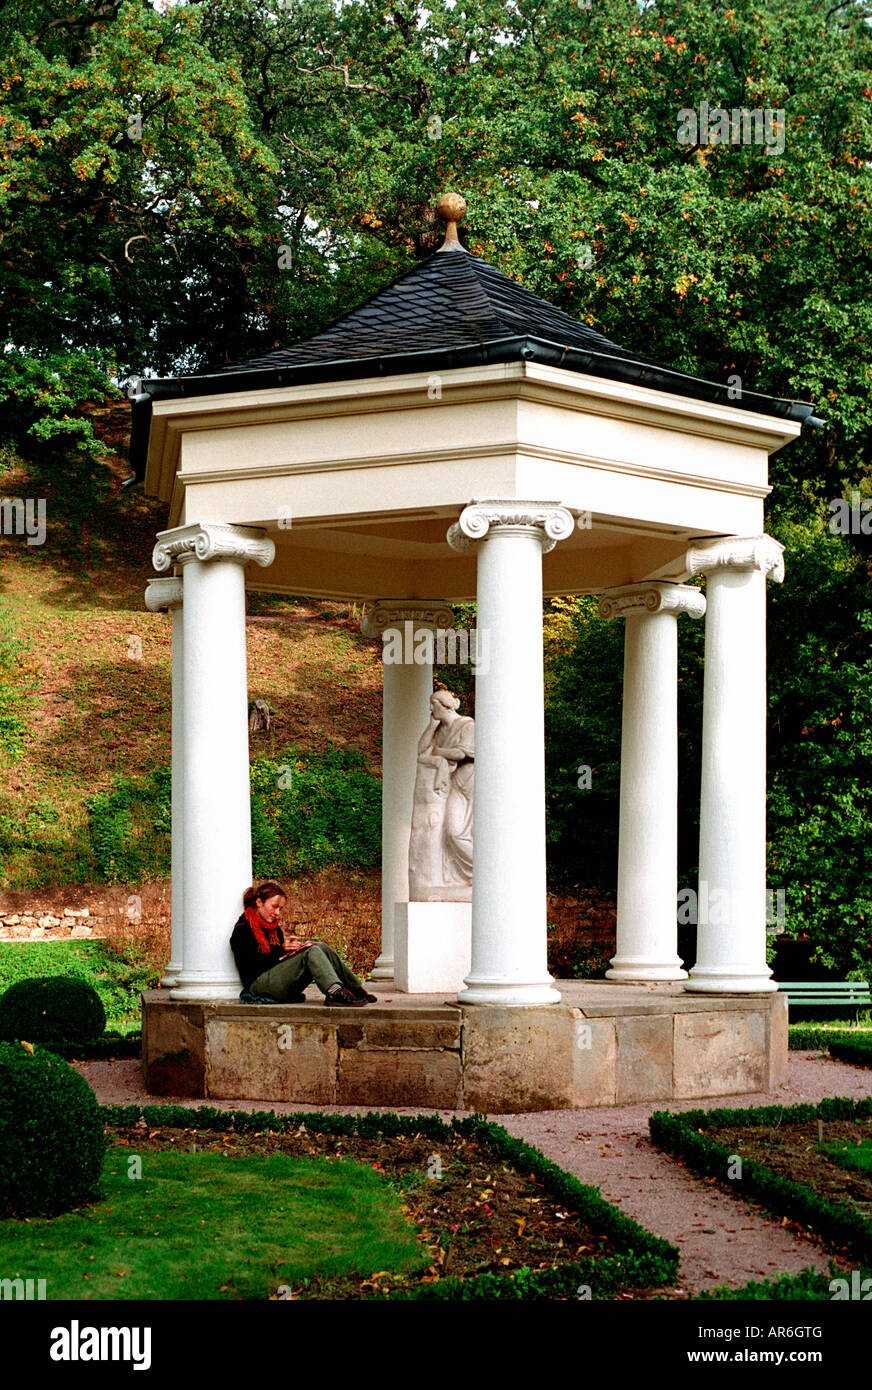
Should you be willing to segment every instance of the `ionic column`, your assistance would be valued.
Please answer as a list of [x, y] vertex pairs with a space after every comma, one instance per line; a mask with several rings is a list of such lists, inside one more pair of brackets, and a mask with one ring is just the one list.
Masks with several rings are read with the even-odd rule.
[[181, 577], [163, 577], [150, 580], [145, 592], [145, 606], [153, 612], [170, 610], [171, 616], [171, 698], [172, 702], [171, 767], [171, 944], [170, 959], [160, 983], [161, 987], [170, 988], [176, 984], [184, 959], [183, 876], [184, 853], [183, 776], [184, 744], [183, 706], [184, 620], [183, 607], [183, 583]]
[[465, 508], [459, 520], [448, 532], [449, 543], [459, 551], [477, 543], [477, 634], [485, 644], [489, 660], [476, 671], [474, 833], [471, 970], [458, 1002], [499, 1005], [536, 1005], [560, 1001], [547, 968], [543, 651], [542, 634], [542, 554], [573, 532], [573, 515], [556, 502], [480, 500]]
[[766, 641], [765, 588], [767, 574], [779, 583], [784, 579], [783, 547], [771, 537], [730, 538], [698, 542], [687, 552], [687, 573], [707, 575], [700, 829], [697, 959], [684, 989], [707, 993], [768, 993], [777, 989], [766, 961], [766, 824]]
[[182, 567], [185, 619], [183, 674], [184, 747], [183, 770], [184, 851], [183, 855], [184, 959], [171, 998], [189, 999], [235, 997], [241, 988], [228, 940], [241, 908], [241, 895], [252, 879], [248, 744], [244, 566], [251, 561], [266, 567], [274, 558], [274, 543], [253, 528], [203, 523], [160, 533], [153, 558], [156, 570]]
[[602, 618], [625, 617], [625, 635], [620, 788], [616, 954], [605, 977], [618, 982], [681, 980], [688, 978], [677, 953], [677, 834], [678, 830], [677, 619], [682, 611], [699, 618], [705, 610], [705, 597], [694, 587], [667, 583], [648, 582], [607, 592], [598, 603]]
[[433, 690], [433, 632], [453, 627], [454, 611], [443, 602], [379, 601], [365, 615], [360, 625], [364, 636], [383, 640], [382, 803], [382, 876], [381, 951], [372, 971], [373, 980], [394, 981], [394, 924], [396, 903], [409, 901], [409, 846], [417, 765], [417, 745], [430, 720], [429, 700]]

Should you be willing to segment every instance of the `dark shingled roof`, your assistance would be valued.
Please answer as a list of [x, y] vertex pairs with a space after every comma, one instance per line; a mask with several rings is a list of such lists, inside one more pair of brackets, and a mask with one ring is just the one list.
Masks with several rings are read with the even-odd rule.
[[672, 370], [623, 348], [455, 244], [438, 251], [312, 338], [257, 358], [191, 376], [144, 380], [134, 400], [130, 455], [136, 481], [145, 471], [153, 400], [202, 396], [317, 382], [344, 381], [388, 374], [431, 372], [481, 364], [527, 360], [797, 421], [814, 420], [812, 405], [742, 391], [740, 399], [733, 399], [726, 386]]
[[552, 343], [639, 361], [635, 356], [478, 258], [462, 250], [437, 252], [311, 339], [224, 370], [296, 366], [340, 359], [358, 359], [476, 346], [512, 337], [532, 335]]

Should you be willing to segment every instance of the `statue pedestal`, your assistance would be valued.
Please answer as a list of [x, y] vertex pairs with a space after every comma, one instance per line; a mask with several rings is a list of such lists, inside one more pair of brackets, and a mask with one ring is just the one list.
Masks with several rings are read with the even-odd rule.
[[471, 969], [471, 932], [472, 902], [397, 902], [395, 910], [394, 953], [394, 986], [399, 992], [426, 994], [446, 992], [457, 994], [464, 988], [465, 980]]

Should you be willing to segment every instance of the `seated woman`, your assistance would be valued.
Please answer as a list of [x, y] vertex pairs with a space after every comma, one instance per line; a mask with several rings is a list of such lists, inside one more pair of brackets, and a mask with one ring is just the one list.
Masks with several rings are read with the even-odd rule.
[[286, 894], [278, 883], [267, 881], [247, 889], [243, 895], [243, 913], [235, 924], [230, 943], [243, 985], [243, 995], [281, 1002], [303, 1002], [303, 989], [312, 981], [325, 993], [327, 1005], [360, 1006], [377, 1001], [377, 997], [365, 991], [359, 979], [333, 949], [320, 940], [303, 940], [294, 935], [285, 939], [278, 920], [286, 903]]

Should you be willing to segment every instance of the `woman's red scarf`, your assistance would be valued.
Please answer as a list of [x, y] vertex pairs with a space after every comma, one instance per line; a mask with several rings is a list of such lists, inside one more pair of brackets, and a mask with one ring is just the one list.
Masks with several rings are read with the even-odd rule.
[[254, 907], [245, 908], [244, 914], [254, 936], [259, 953], [269, 954], [272, 950], [283, 945], [283, 939], [279, 925], [267, 924]]

